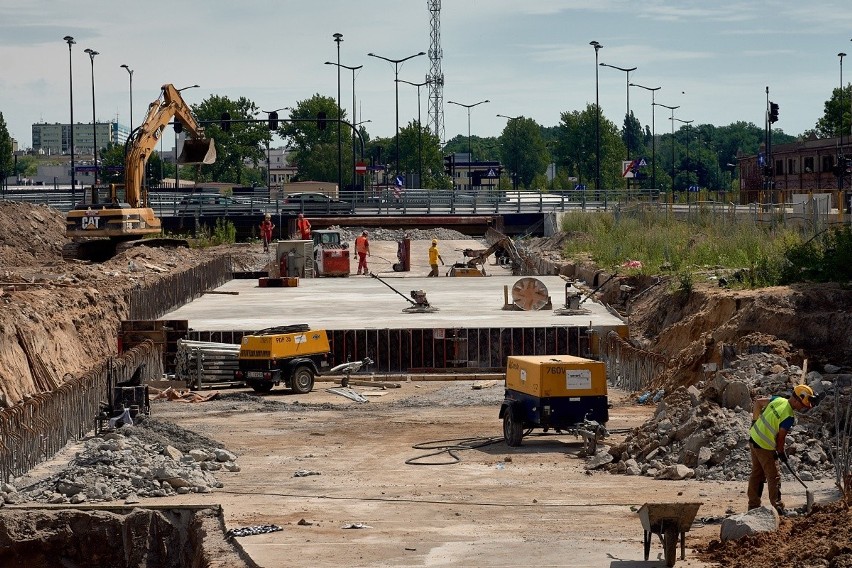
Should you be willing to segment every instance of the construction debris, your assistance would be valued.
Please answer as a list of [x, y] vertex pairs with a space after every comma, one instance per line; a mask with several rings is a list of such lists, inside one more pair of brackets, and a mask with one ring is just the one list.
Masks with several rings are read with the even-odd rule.
[[166, 399], [171, 401], [191, 403], [206, 402], [218, 398], [219, 392], [211, 392], [207, 394], [202, 394], [188, 390], [180, 390], [169, 387], [163, 390], [152, 388], [149, 391], [153, 394], [152, 399]]

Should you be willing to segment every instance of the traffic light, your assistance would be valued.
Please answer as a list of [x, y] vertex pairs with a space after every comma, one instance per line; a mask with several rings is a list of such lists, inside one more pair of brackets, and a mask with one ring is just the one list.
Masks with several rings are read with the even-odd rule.
[[274, 111], [269, 113], [268, 122], [268, 128], [270, 131], [274, 131], [278, 129], [278, 113]]
[[446, 175], [451, 177], [453, 174], [453, 169], [454, 155], [450, 154], [443, 157], [444, 165], [444, 170]]
[[231, 124], [230, 125], [231, 118], [230, 113], [226, 111], [221, 114], [220, 121], [220, 127], [223, 132], [229, 132]]
[[778, 121], [779, 115], [779, 105], [776, 103], [770, 101], [769, 119], [770, 123], [774, 123]]
[[175, 134], [179, 134], [182, 133], [183, 129], [183, 125], [181, 121], [177, 119], [175, 119], [173, 126], [173, 127]]
[[326, 126], [326, 113], [323, 111], [321, 111], [317, 113], [317, 126], [318, 130], [325, 130]]
[[763, 167], [763, 175], [767, 177], [771, 177], [772, 175], [772, 171], [771, 167], [767, 165]]

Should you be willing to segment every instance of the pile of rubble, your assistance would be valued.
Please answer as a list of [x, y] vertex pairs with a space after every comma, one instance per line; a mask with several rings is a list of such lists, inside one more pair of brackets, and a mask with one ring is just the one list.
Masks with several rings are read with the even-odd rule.
[[[802, 379], [802, 368], [789, 364], [783, 357], [769, 353], [755, 353], [738, 358], [712, 378], [689, 387], [679, 387], [667, 396], [659, 397], [646, 393], [639, 398], [644, 402], [659, 398], [654, 416], [641, 427], [628, 435], [624, 442], [609, 448], [609, 460], [595, 459], [596, 467], [606, 466], [612, 472], [668, 479], [744, 480], [750, 472], [749, 430], [751, 426], [753, 398], [772, 396], [789, 396], [792, 387]], [[817, 407], [805, 414], [797, 414], [795, 426], [787, 437], [786, 447], [790, 463], [804, 480], [834, 476], [835, 471], [830, 459], [833, 436], [827, 433], [834, 425], [834, 391], [848, 385], [849, 375], [839, 374], [840, 369], [827, 365], [825, 375], [813, 371], [806, 374], [803, 381], [824, 399]]]
[[127, 503], [137, 502], [139, 498], [149, 498], [191, 493], [207, 493], [224, 485], [212, 475], [218, 471], [239, 472], [240, 468], [233, 453], [221, 448], [215, 441], [149, 418], [133, 425], [114, 429], [85, 441], [83, 447], [62, 471], [28, 485], [28, 480], [23, 478], [13, 483], [0, 483], [0, 503], [16, 504], [30, 502], [57, 504], [122, 500]]
[[388, 229], [379, 227], [373, 228], [362, 228], [349, 226], [344, 228], [338, 227], [331, 227], [341, 231], [341, 237], [345, 240], [351, 242], [366, 229], [370, 239], [374, 241], [398, 241], [408, 237], [411, 241], [419, 240], [427, 241], [433, 239], [438, 239], [439, 241], [456, 240], [463, 240], [470, 239], [471, 237], [452, 229], [445, 228], [421, 229]]

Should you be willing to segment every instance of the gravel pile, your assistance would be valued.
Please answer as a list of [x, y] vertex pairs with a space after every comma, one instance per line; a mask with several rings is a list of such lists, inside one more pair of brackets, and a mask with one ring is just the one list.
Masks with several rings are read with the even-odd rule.
[[[756, 353], [736, 359], [729, 368], [717, 372], [714, 378], [687, 388], [681, 387], [658, 401], [654, 417], [629, 435], [624, 442], [609, 449], [612, 463], [598, 463], [612, 472], [669, 479], [744, 480], [750, 472], [749, 430], [751, 426], [752, 399], [767, 396], [789, 396], [793, 385], [799, 383], [803, 370], [789, 363], [782, 357], [767, 353]], [[819, 405], [806, 414], [797, 414], [795, 427], [788, 433], [786, 447], [790, 463], [805, 481], [834, 476], [835, 471], [830, 458], [833, 435], [835, 388], [842, 389], [848, 385], [849, 375], [838, 374], [834, 374], [806, 373], [805, 382], [824, 398]], [[654, 394], [645, 393], [639, 400], [659, 398]], [[849, 404], [848, 388], [841, 402]]]
[[413, 241], [437, 239], [440, 241], [453, 240], [470, 240], [471, 237], [452, 229], [442, 228], [438, 228], [425, 230], [417, 229], [395, 229], [356, 227], [331, 227], [340, 231], [343, 239], [354, 243], [354, 239], [361, 234], [363, 230], [367, 230], [370, 239], [376, 241], [398, 241], [407, 237]]
[[62, 471], [23, 488], [23, 479], [17, 483], [20, 487], [7, 483], [0, 485], [0, 502], [12, 504], [30, 502], [57, 504], [121, 500], [132, 503], [141, 498], [159, 497], [190, 493], [207, 493], [223, 486], [212, 474], [217, 471], [240, 471], [234, 454], [222, 448], [217, 442], [167, 423], [148, 418], [132, 426], [125, 426], [86, 440], [83, 448]]

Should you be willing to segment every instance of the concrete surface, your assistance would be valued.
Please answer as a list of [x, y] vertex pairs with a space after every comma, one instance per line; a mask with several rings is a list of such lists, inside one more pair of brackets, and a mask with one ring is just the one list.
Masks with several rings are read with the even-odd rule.
[[[476, 241], [449, 241], [443, 244], [445, 264], [439, 278], [426, 278], [429, 268], [425, 257], [429, 242], [412, 242], [412, 269], [410, 273], [393, 273], [390, 266], [396, 259], [396, 242], [371, 243], [372, 254], [368, 267], [406, 297], [402, 297], [373, 277], [354, 275], [358, 263], [353, 261], [351, 277], [300, 279], [297, 288], [259, 288], [257, 280], [232, 280], [216, 290], [238, 294], [209, 294], [165, 315], [162, 319], [187, 319], [191, 328], [204, 331], [251, 330], [286, 324], [306, 323], [315, 328], [335, 329], [396, 328], [476, 328], [572, 326], [622, 326], [623, 322], [608, 312], [605, 307], [590, 300], [582, 304], [591, 314], [575, 316], [558, 316], [551, 310], [529, 311], [504, 311], [504, 287], [508, 287], [508, 297], [511, 304], [511, 288], [520, 277], [512, 276], [509, 269], [494, 265], [486, 266], [487, 277], [444, 277], [449, 265], [462, 260], [461, 248], [482, 248]], [[426, 296], [431, 305], [440, 309], [437, 313], [410, 314], [401, 311], [411, 305], [407, 300], [411, 290], [426, 290]], [[547, 288], [555, 309], [565, 303], [565, 282], [557, 276], [538, 276]]]

